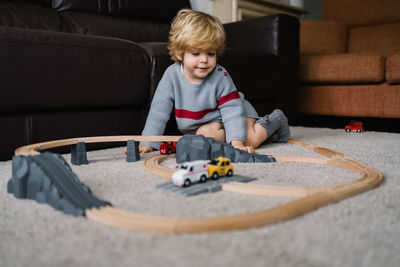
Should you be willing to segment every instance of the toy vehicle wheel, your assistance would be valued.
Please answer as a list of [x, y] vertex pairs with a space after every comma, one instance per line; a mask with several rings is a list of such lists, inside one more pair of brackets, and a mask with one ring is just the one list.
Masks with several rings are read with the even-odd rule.
[[231, 171], [230, 169], [227, 173], [228, 178], [229, 177], [233, 175], [232, 169]]
[[361, 129], [357, 129], [356, 132], [359, 133], [361, 132]]
[[188, 179], [187, 178], [184, 182], [183, 186], [185, 187], [189, 187], [191, 185], [191, 181]]
[[218, 173], [216, 172], [215, 171], [212, 175], [212, 179], [215, 180], [217, 180], [219, 177]]
[[350, 129], [346, 129], [346, 132], [350, 132], [351, 130]]
[[168, 155], [172, 153], [171, 149], [168, 149], [167, 152]]
[[202, 183], [206, 182], [207, 178], [205, 175], [202, 175], [200, 178], [200, 182]]

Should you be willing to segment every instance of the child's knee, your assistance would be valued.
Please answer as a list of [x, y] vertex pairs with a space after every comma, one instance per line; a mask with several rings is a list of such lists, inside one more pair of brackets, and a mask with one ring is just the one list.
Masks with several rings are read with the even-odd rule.
[[196, 136], [200, 134], [206, 137], [211, 137], [219, 141], [225, 142], [225, 131], [223, 127], [222, 123], [215, 122], [211, 122], [203, 125], [198, 128], [196, 132]]

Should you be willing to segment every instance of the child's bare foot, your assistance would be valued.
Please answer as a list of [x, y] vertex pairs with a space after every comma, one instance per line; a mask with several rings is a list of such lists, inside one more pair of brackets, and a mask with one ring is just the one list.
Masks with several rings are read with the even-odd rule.
[[[146, 146], [139, 146], [139, 153], [147, 153], [153, 151], [153, 148]], [[125, 149], [127, 148], [123, 149], [122, 153], [125, 154], [127, 154], [127, 149]]]
[[153, 148], [148, 146], [139, 146], [139, 153], [148, 153], [153, 151]]

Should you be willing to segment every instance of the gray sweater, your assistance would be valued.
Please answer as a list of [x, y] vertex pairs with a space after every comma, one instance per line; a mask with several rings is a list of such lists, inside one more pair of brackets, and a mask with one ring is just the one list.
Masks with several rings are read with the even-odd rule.
[[[178, 129], [183, 133], [189, 133], [194, 131], [200, 126], [209, 122], [223, 122], [226, 134], [226, 141], [229, 143], [234, 140], [245, 141], [246, 135], [246, 117], [252, 117], [257, 118], [258, 116], [255, 110], [247, 101], [243, 99], [243, 94], [239, 93], [228, 73], [223, 67], [219, 65], [199, 84], [192, 84], [185, 78], [182, 72], [181, 64], [175, 63], [166, 70], [159, 84], [155, 93], [142, 135], [147, 136], [162, 135], [173, 108], [174, 108]], [[147, 145], [159, 150], [159, 142], [141, 142], [141, 145]]]

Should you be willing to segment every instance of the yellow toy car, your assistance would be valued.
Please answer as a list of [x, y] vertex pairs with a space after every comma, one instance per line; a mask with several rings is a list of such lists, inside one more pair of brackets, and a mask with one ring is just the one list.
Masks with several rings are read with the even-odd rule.
[[223, 157], [219, 156], [221, 157], [216, 158], [209, 163], [208, 170], [209, 177], [210, 177], [215, 180], [219, 178], [221, 176], [232, 176], [234, 172], [234, 166], [230, 164], [230, 159], [228, 158]]

